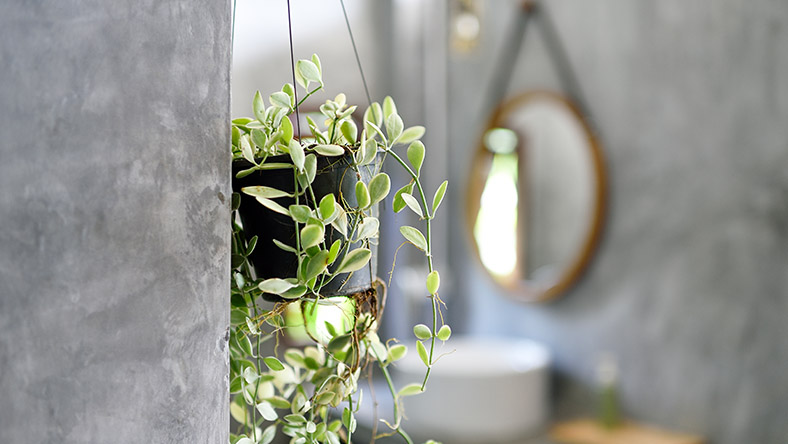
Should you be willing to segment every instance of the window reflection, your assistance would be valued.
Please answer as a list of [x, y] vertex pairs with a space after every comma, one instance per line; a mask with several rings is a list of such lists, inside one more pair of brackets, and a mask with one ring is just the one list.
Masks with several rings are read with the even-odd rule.
[[494, 276], [504, 278], [514, 274], [517, 262], [518, 175], [517, 134], [508, 129], [496, 128], [486, 132], [484, 139], [485, 147], [493, 153], [490, 169], [481, 196], [479, 210], [474, 228], [474, 235], [482, 263]]

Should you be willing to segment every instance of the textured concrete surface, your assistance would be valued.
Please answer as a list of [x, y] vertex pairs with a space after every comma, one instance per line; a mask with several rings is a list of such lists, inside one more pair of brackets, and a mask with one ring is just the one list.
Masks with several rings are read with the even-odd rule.
[[[788, 430], [788, 150], [788, 3], [768, 0], [699, 1], [555, 0], [548, 2], [605, 143], [610, 183], [610, 210], [603, 243], [582, 281], [559, 301], [546, 305], [525, 305], [506, 298], [477, 265], [466, 242], [452, 242], [450, 253], [461, 294], [454, 296], [452, 310], [456, 330], [482, 334], [525, 336], [543, 341], [554, 350], [557, 370], [556, 413], [559, 418], [594, 413], [593, 383], [595, 366], [603, 351], [616, 354], [620, 366], [622, 407], [630, 416], [662, 426], [705, 435], [715, 444], [784, 444]], [[474, 113], [453, 110], [480, 110], [486, 90], [469, 87], [489, 79], [503, 33], [508, 27], [515, 2], [485, 2], [482, 47], [474, 54], [452, 57], [450, 65], [449, 123], [453, 184], [462, 183], [479, 129]], [[529, 33], [512, 90], [558, 86], [536, 33]], [[462, 195], [452, 194], [454, 220], [462, 221]], [[452, 226], [453, 239], [466, 239], [461, 223]]]
[[228, 430], [226, 328], [230, 320], [227, 308], [228, 271], [229, 133], [230, 1], [52, 1], [3, 1], [0, 15], [0, 442], [62, 443], [226, 443]]

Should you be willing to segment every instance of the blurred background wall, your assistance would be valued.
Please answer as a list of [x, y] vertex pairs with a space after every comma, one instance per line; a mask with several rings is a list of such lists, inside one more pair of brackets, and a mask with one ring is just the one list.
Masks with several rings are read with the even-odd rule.
[[228, 441], [228, 366], [225, 334], [229, 323], [228, 307], [230, 160], [228, 153], [231, 13], [229, 1], [65, 1], [0, 2], [0, 442], [60, 443], [220, 443]]
[[[559, 418], [592, 413], [594, 374], [601, 353], [615, 354], [621, 370], [621, 396], [624, 410], [630, 417], [708, 436], [713, 444], [784, 443], [788, 432], [788, 168], [788, 3], [776, 1], [599, 1], [552, 0], [545, 3], [565, 44], [604, 145], [609, 177], [609, 212], [603, 240], [585, 275], [578, 284], [555, 303], [527, 306], [508, 299], [506, 292], [496, 287], [473, 258], [462, 221], [463, 195], [454, 187], [449, 255], [456, 280], [450, 314], [464, 333], [529, 337], [546, 343], [555, 355], [555, 400]], [[449, 55], [448, 118], [451, 181], [461, 184], [483, 121], [478, 120], [487, 86], [502, 40], [519, 2], [487, 1], [482, 4], [482, 36], [476, 51]], [[558, 86], [537, 32], [529, 32], [509, 91]]]
[[[621, 403], [627, 417], [706, 436], [714, 443], [784, 443], [788, 429], [788, 205], [788, 5], [775, 0], [695, 1], [552, 0], [543, 2], [565, 46], [603, 144], [609, 183], [608, 215], [601, 244], [580, 282], [553, 303], [529, 305], [515, 301], [489, 278], [474, 258], [464, 218], [465, 188], [471, 157], [492, 105], [486, 95], [506, 37], [518, 11], [518, 0], [479, 1], [480, 35], [475, 47], [465, 52], [456, 51], [449, 40], [454, 1], [399, 0], [375, 2], [347, 1], [350, 17], [375, 101], [391, 93], [409, 124], [427, 124], [428, 170], [450, 178], [449, 196], [438, 220], [436, 257], [442, 261], [442, 297], [449, 302], [448, 319], [455, 331], [463, 334], [526, 337], [548, 344], [555, 357], [554, 408], [556, 419], [594, 414], [595, 371], [603, 354], [612, 354], [619, 364]], [[327, 81], [328, 91], [348, 90], [357, 104], [366, 102], [341, 15], [336, 23], [305, 38], [294, 24], [297, 59], [319, 51], [329, 76], [340, 62], [351, 77]], [[540, 35], [531, 27], [518, 57], [509, 94], [528, 89], [561, 88]], [[395, 271], [405, 282], [390, 289], [388, 335], [408, 335], [408, 322], [423, 318], [419, 276], [408, 279], [416, 259], [400, 254]], [[267, 81], [266, 60], [285, 71], [260, 90], [275, 89], [288, 74], [284, 23], [278, 22], [280, 47], [258, 63], [259, 85]], [[384, 232], [380, 274], [387, 273], [400, 234]], [[305, 1], [301, 5], [320, 14], [340, 14], [339, 5]], [[233, 100], [246, 107], [254, 87]], [[310, 15], [303, 11], [293, 15], [296, 24]]]

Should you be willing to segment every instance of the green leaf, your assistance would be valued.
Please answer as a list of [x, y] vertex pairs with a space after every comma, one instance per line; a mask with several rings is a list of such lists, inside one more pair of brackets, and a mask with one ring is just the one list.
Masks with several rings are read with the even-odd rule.
[[394, 362], [402, 358], [406, 355], [407, 351], [407, 346], [400, 344], [398, 344], [391, 347], [388, 351], [387, 362]]
[[265, 119], [265, 105], [263, 101], [262, 97], [259, 91], [257, 91], [254, 96], [253, 101], [253, 112], [255, 116], [259, 121], [263, 122]]
[[390, 177], [385, 173], [381, 172], [374, 176], [369, 183], [370, 205], [374, 205], [384, 199], [388, 194], [390, 190]]
[[386, 129], [389, 140], [395, 141], [402, 133], [404, 124], [401, 118], [398, 114], [392, 114], [387, 118], [386, 123]]
[[428, 290], [431, 295], [435, 295], [438, 291], [440, 284], [440, 278], [439, 274], [437, 270], [434, 270], [428, 274], [426, 282], [426, 286]]
[[362, 181], [358, 181], [355, 186], [355, 192], [357, 203], [359, 209], [366, 209], [370, 204], [370, 195], [366, 185]]
[[450, 338], [452, 331], [451, 333], [451, 328], [447, 325], [443, 325], [439, 330], [437, 334], [437, 338], [444, 342], [448, 340]]
[[276, 357], [271, 356], [263, 358], [263, 360], [265, 364], [270, 370], [275, 371], [280, 371], [284, 370], [284, 366]]
[[426, 252], [427, 250], [427, 242], [423, 234], [416, 228], [409, 226], [401, 226], [400, 229], [401, 234], [409, 241], [417, 247], [422, 250]]
[[343, 412], [342, 419], [343, 424], [350, 433], [354, 433], [356, 426], [356, 420], [353, 413], [349, 408], [345, 408]]
[[257, 167], [253, 167], [248, 169], [238, 172], [235, 177], [240, 179], [245, 177], [254, 172], [258, 170], [258, 168]]
[[272, 239], [273, 243], [279, 248], [285, 251], [293, 253], [297, 253], [296, 249], [288, 245], [281, 242], [276, 239]]
[[241, 126], [245, 126], [251, 122], [255, 121], [254, 120], [250, 118], [244, 117], [242, 118], [237, 118], [232, 120], [231, 123], [234, 125]]
[[367, 109], [364, 114], [364, 122], [370, 122], [378, 126], [382, 125], [383, 119], [383, 113], [380, 104], [377, 102], [373, 102]]
[[307, 421], [305, 417], [303, 415], [299, 414], [289, 414], [284, 417], [285, 421], [286, 421], [291, 424], [305, 424]]
[[413, 126], [404, 130], [397, 139], [391, 143], [407, 144], [418, 140], [424, 135], [425, 131], [425, 127], [421, 126]]
[[340, 440], [338, 436], [335, 432], [328, 430], [330, 431], [326, 431], [326, 435], [325, 435], [327, 443], [330, 444], [341, 444]]
[[292, 140], [294, 135], [294, 131], [292, 123], [289, 117], [285, 117], [281, 120], [280, 129], [283, 132], [280, 139], [283, 144], [289, 146]]
[[231, 257], [231, 267], [234, 269], [239, 267], [245, 262], [246, 258], [243, 256], [239, 254], [233, 254]]
[[325, 233], [323, 227], [319, 225], [307, 225], [300, 230], [301, 241], [301, 245], [303, 249], [306, 249], [319, 244], [324, 240]]
[[325, 320], [324, 325], [327, 331], [332, 338], [336, 336], [338, 334], [335, 326], [330, 321], [326, 321]]
[[289, 96], [291, 100], [291, 105], [292, 107], [295, 103], [295, 90], [292, 84], [288, 83], [285, 83], [282, 88], [282, 92], [286, 93]]
[[385, 144], [387, 144], [388, 139], [380, 128], [380, 127], [370, 122], [367, 122], [367, 126], [373, 130], [381, 137], [381, 141]]
[[244, 256], [248, 257], [254, 250], [256, 246], [258, 240], [258, 236], [256, 235], [249, 240], [247, 247], [244, 253]]
[[267, 401], [263, 401], [255, 406], [265, 420], [270, 421], [274, 421], [278, 419], [278, 415], [271, 404]]
[[345, 152], [344, 148], [338, 145], [330, 144], [332, 145], [320, 144], [312, 148], [318, 153], [325, 156], [339, 156], [344, 154]]
[[276, 435], [277, 428], [277, 424], [273, 424], [265, 428], [261, 436], [258, 444], [270, 444], [274, 439]]
[[447, 179], [441, 183], [438, 189], [437, 189], [433, 199], [432, 214], [434, 216], [444, 197], [447, 187], [448, 183]]
[[323, 220], [327, 220], [333, 215], [334, 215], [336, 204], [335, 196], [330, 193], [324, 196], [321, 200], [319, 204], [319, 209], [320, 215]]
[[303, 88], [306, 89], [308, 85], [306, 80], [303, 76], [300, 71], [296, 69], [294, 73], [296, 82], [299, 85]]
[[388, 121], [389, 117], [394, 114], [397, 114], [397, 109], [395, 104], [393, 100], [390, 96], [386, 96], [383, 102], [383, 117], [384, 121]]
[[303, 171], [305, 166], [305, 154], [302, 146], [299, 141], [295, 140], [291, 140], [288, 147], [290, 156], [294, 164], [298, 169], [299, 171]]
[[286, 409], [290, 408], [290, 402], [286, 399], [282, 397], [276, 396], [272, 396], [274, 397], [267, 398], [264, 400], [270, 403], [274, 408]]
[[422, 166], [425, 155], [425, 148], [424, 144], [420, 141], [415, 141], [408, 146], [407, 152], [407, 156], [411, 164], [414, 168], [418, 176], [419, 173]]
[[277, 189], [265, 186], [249, 186], [241, 189], [242, 192], [248, 195], [255, 197], [260, 197], [272, 199], [275, 198], [292, 196], [291, 194]]
[[328, 262], [329, 264], [333, 263], [336, 259], [340, 250], [341, 246], [342, 243], [340, 239], [338, 239], [334, 241], [329, 250]]
[[424, 345], [421, 341], [417, 341], [417, 350], [420, 357], [423, 363], [428, 367], [430, 367], [429, 358], [428, 353]]
[[318, 56], [318, 55], [313, 53], [311, 60], [317, 68], [320, 75], [322, 78], [322, 69], [321, 62]]
[[355, 123], [351, 120], [346, 120], [341, 124], [340, 129], [347, 142], [352, 145], [356, 144], [357, 132], [357, 127]]
[[365, 217], [358, 227], [357, 236], [356, 241], [378, 236], [379, 222], [377, 218], [371, 216]]
[[[237, 376], [231, 380], [229, 387], [229, 392], [232, 394], [238, 393], [242, 391], [243, 389], [243, 383], [242, 378], [241, 376]], [[232, 408], [232, 403], [231, 405], [231, 410]]]
[[336, 353], [344, 349], [350, 343], [352, 339], [352, 334], [348, 333], [333, 338], [330, 340], [327, 346], [328, 351], [332, 353]]
[[254, 157], [253, 151], [249, 139], [250, 135], [245, 134], [241, 136], [240, 142], [242, 154], [244, 158], [252, 164], [256, 164]]
[[312, 183], [316, 177], [317, 167], [317, 158], [315, 155], [310, 153], [310, 154], [306, 156], [305, 163], [304, 168], [305, 166], [305, 171], [308, 179], [308, 183]]
[[395, 193], [392, 204], [392, 208], [395, 213], [398, 213], [407, 206], [402, 196], [404, 194], [411, 194], [413, 187], [413, 182], [407, 184], [401, 188]]
[[256, 128], [250, 131], [251, 140], [256, 146], [260, 147], [264, 147], [267, 142], [267, 138], [264, 132]]
[[432, 337], [432, 333], [429, 327], [424, 324], [417, 324], [413, 329], [414, 334], [417, 338], [422, 340], [427, 339]]
[[398, 396], [403, 397], [415, 395], [419, 394], [423, 392], [421, 384], [415, 383], [411, 383], [402, 388], [398, 393]]
[[305, 281], [309, 281], [316, 277], [325, 270], [328, 264], [328, 258], [329, 254], [328, 251], [322, 250], [314, 256], [309, 259], [306, 266], [305, 277]]
[[344, 93], [340, 93], [335, 96], [335, 97], [333, 101], [334, 103], [337, 107], [338, 110], [346, 105], [346, 96]]
[[356, 271], [364, 267], [369, 261], [371, 257], [371, 251], [366, 248], [359, 248], [350, 252], [345, 256], [336, 272], [339, 273], [344, 273]]
[[303, 284], [299, 284], [288, 290], [280, 294], [279, 296], [285, 299], [294, 299], [299, 298], [305, 294], [308, 288]]
[[298, 349], [292, 348], [287, 350], [286, 351], [284, 357], [289, 364], [294, 367], [304, 367], [304, 355], [302, 351]]
[[295, 285], [283, 279], [277, 278], [272, 278], [262, 281], [257, 287], [262, 291], [266, 293], [276, 294], [280, 294], [296, 286]]
[[260, 332], [257, 327], [251, 319], [247, 317], [245, 321], [248, 329], [249, 329], [250, 333], [255, 334], [253, 335], [258, 335], [261, 333]]
[[325, 391], [321, 393], [315, 398], [315, 404], [320, 405], [325, 405], [330, 403], [336, 395], [337, 394], [331, 391]]
[[292, 219], [300, 223], [306, 223], [311, 216], [312, 218], [312, 210], [308, 206], [302, 205], [290, 205], [288, 209], [289, 209]]
[[421, 218], [425, 217], [424, 216], [421, 207], [416, 198], [411, 194], [407, 194], [403, 193], [401, 196], [406, 205], [415, 213]]
[[367, 165], [373, 162], [377, 153], [377, 144], [374, 140], [374, 138], [367, 138], [363, 140], [360, 151], [362, 160], [358, 163], [361, 165]]
[[299, 60], [296, 64], [296, 69], [303, 77], [307, 82], [313, 82], [317, 83], [322, 84], [321, 77], [321, 71], [316, 64], [311, 61], [307, 60]]
[[331, 225], [346, 238], [347, 238], [348, 221], [346, 212], [342, 208], [338, 203], [336, 210], [338, 212], [338, 216], [331, 222]]
[[239, 143], [240, 139], [241, 133], [237, 126], [233, 125], [231, 128], [231, 142], [234, 147], [237, 147]]
[[231, 325], [238, 325], [244, 323], [249, 314], [247, 309], [241, 308], [235, 308], [231, 310]]
[[278, 90], [269, 96], [269, 100], [272, 105], [277, 107], [286, 109], [290, 109], [291, 107], [290, 97], [285, 93]]
[[248, 356], [253, 356], [251, 342], [249, 338], [240, 330], [238, 330], [235, 336], [240, 349]]
[[[247, 415], [245, 406], [238, 404], [234, 402], [230, 404], [230, 413], [233, 418], [238, 422], [242, 424], [247, 421]], [[243, 441], [243, 437], [242, 439], [239, 443]]]
[[261, 204], [267, 208], [275, 212], [282, 214], [286, 216], [291, 216], [288, 210], [272, 200], [265, 198], [260, 197], [256, 197], [256, 200]]

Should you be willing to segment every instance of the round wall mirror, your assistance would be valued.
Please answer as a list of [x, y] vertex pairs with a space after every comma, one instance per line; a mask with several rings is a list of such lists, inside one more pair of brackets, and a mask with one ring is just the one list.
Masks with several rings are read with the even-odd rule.
[[600, 235], [605, 204], [606, 181], [600, 144], [574, 102], [561, 95], [545, 91], [528, 91], [504, 102], [494, 112], [474, 155], [467, 198], [467, 223], [472, 244], [483, 267], [495, 281], [523, 300], [536, 301], [554, 298], [570, 287], [578, 278], [590, 259]]

